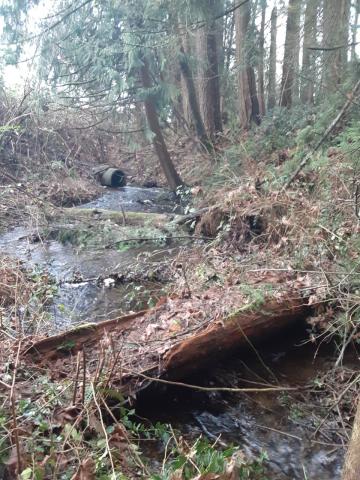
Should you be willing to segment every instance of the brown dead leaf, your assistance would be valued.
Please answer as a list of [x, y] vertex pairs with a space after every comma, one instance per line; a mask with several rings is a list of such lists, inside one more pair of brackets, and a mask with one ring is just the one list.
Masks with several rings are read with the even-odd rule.
[[70, 479], [73, 480], [94, 480], [96, 479], [95, 474], [95, 463], [93, 459], [91, 458], [86, 458], [81, 464], [78, 470], [75, 475]]
[[81, 409], [79, 407], [75, 406], [71, 406], [69, 407], [56, 409], [54, 413], [54, 417], [53, 418], [55, 423], [59, 425], [63, 425], [66, 423], [73, 423], [81, 413]]

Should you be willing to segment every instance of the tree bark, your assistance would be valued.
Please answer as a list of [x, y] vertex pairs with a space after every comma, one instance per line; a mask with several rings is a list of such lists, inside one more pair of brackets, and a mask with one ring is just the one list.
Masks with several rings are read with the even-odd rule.
[[360, 480], [360, 400], [359, 398], [356, 415], [354, 421], [352, 434], [351, 439], [346, 457], [342, 476], [342, 480]]
[[[170, 189], [174, 191], [183, 183], [174, 166], [168, 151], [166, 145], [161, 129], [156, 109], [154, 99], [149, 92], [144, 102], [147, 121], [149, 126], [154, 135], [153, 140], [153, 144]], [[143, 57], [143, 64], [140, 71], [142, 84], [145, 89], [152, 89], [152, 82], [149, 69], [149, 65], [147, 59]]]
[[296, 81], [295, 75], [298, 68], [299, 45], [298, 45], [300, 21], [300, 0], [289, 0], [285, 42], [283, 64], [283, 69], [281, 87], [280, 106], [289, 108], [292, 106], [293, 100], [294, 89]]
[[314, 103], [316, 68], [315, 63], [316, 56], [315, 52], [310, 50], [309, 47], [314, 47], [316, 44], [317, 19], [319, 0], [307, 0], [305, 11], [304, 28], [303, 54], [302, 59], [301, 99], [302, 103], [310, 104]]
[[219, 41], [220, 37], [219, 26], [214, 22], [210, 27], [210, 31], [208, 34], [208, 50], [209, 72], [210, 76], [209, 80], [210, 86], [210, 94], [212, 98], [211, 106], [214, 125], [214, 133], [218, 133], [222, 131], [221, 99], [220, 88], [220, 73], [219, 60], [220, 56], [219, 51]]
[[[181, 88], [182, 96], [181, 94], [182, 109], [185, 120], [189, 126], [193, 125], [192, 112], [190, 102], [190, 97], [186, 80], [182, 70], [181, 62], [180, 64], [181, 74]], [[181, 52], [187, 59], [191, 54], [191, 48], [188, 34], [185, 34], [183, 42], [181, 36], [179, 36], [181, 44]], [[192, 81], [194, 85], [194, 82], [191, 74]]]
[[249, 1], [235, 11], [236, 46], [236, 55], [238, 74], [239, 102], [240, 126], [243, 129], [250, 129], [252, 120], [258, 125], [260, 122], [259, 107], [254, 70], [249, 60], [248, 43], [248, 35], [251, 12], [251, 6]]
[[264, 61], [265, 53], [264, 49], [265, 41], [265, 26], [266, 6], [266, 2], [267, 1], [263, 0], [261, 12], [260, 38], [259, 45], [259, 50], [260, 50], [259, 54], [258, 77], [258, 88], [259, 96], [258, 94], [260, 115], [262, 117], [266, 114], [265, 103], [264, 80]]
[[181, 56], [179, 61], [183, 79], [186, 89], [186, 94], [188, 101], [189, 107], [191, 111], [196, 133], [199, 140], [204, 145], [206, 149], [210, 148], [211, 143], [207, 135], [200, 111], [199, 105], [197, 97], [196, 89], [191, 70], [189, 64], [187, 56], [182, 45], [181, 44], [180, 50]]
[[204, 14], [211, 20], [196, 31], [196, 43], [197, 57], [199, 61], [198, 68], [198, 83], [199, 101], [200, 109], [205, 127], [208, 135], [212, 137], [218, 132], [222, 132], [219, 70], [218, 33], [218, 28], [216, 24], [213, 20], [217, 11], [217, 0], [207, 0], [207, 8]]
[[257, 91], [256, 82], [255, 72], [253, 66], [247, 66], [247, 75], [249, 87], [251, 103], [251, 119], [256, 125], [260, 125], [261, 121], [260, 108]]
[[335, 92], [344, 79], [344, 73], [346, 72], [349, 34], [350, 0], [324, 0], [323, 13], [323, 47], [328, 50], [323, 51], [323, 86], [325, 94]]
[[355, 14], [354, 23], [352, 31], [352, 36], [351, 57], [351, 62], [355, 62], [357, 58], [356, 51], [357, 35], [358, 27], [360, 12], [360, 0], [357, 0], [355, 4]]
[[271, 34], [269, 59], [268, 82], [268, 109], [270, 110], [274, 108], [276, 104], [276, 61], [277, 39], [277, 9], [278, 8], [274, 7], [271, 14]]
[[202, 331], [184, 340], [166, 352], [163, 358], [165, 371], [171, 377], [183, 377], [209, 365], [212, 358], [225, 356], [235, 349], [248, 346], [250, 341], [260, 340], [264, 335], [272, 333], [274, 334], [301, 321], [309, 312], [310, 308], [299, 299], [294, 299], [279, 303], [275, 302], [269, 302], [264, 309], [249, 311], [240, 311], [227, 318], [222, 322], [216, 322], [211, 324]]

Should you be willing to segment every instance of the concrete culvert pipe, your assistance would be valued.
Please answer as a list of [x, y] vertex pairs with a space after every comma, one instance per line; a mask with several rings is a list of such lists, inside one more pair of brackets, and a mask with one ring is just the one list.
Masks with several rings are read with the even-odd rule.
[[101, 185], [105, 186], [114, 187], [124, 187], [126, 184], [126, 177], [125, 173], [121, 170], [114, 168], [108, 168], [99, 174], [100, 180]]

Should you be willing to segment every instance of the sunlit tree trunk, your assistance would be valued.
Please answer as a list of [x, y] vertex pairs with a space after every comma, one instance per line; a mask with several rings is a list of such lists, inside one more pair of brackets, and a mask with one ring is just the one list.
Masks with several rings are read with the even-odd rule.
[[[144, 101], [146, 116], [149, 127], [153, 134], [153, 144], [169, 186], [174, 191], [183, 183], [174, 166], [168, 151], [166, 145], [161, 129], [154, 100], [151, 94], [149, 93]], [[140, 70], [140, 75], [144, 89], [148, 90], [153, 87], [147, 59], [145, 57], [142, 59], [143, 64]]]
[[301, 5], [300, 0], [289, 0], [286, 28], [286, 32], [284, 52], [282, 77], [280, 99], [280, 105], [283, 107], [292, 107], [294, 90], [296, 82], [296, 73], [298, 69], [299, 45], [300, 12], [300, 7]]
[[316, 53], [308, 48], [317, 46], [316, 45], [317, 20], [319, 0], [307, 0], [305, 11], [304, 26], [304, 37], [303, 46], [302, 67], [301, 90], [301, 102], [311, 104], [314, 102], [316, 67], [315, 65]]
[[273, 109], [276, 104], [276, 60], [277, 38], [277, 9], [278, 8], [274, 7], [271, 14], [271, 30], [270, 37], [271, 35], [270, 44], [269, 62], [268, 77], [268, 98], [267, 105], [269, 110]]

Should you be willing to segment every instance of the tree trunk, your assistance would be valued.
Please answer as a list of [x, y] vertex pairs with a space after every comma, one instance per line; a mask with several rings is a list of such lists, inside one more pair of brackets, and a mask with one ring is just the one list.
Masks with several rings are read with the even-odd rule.
[[[154, 101], [150, 93], [149, 93], [144, 103], [147, 120], [149, 126], [154, 135], [153, 140], [153, 144], [169, 186], [174, 191], [183, 183], [174, 166], [166, 146], [164, 138], [161, 129]], [[145, 89], [152, 89], [152, 82], [150, 74], [148, 61], [143, 57], [143, 65], [140, 72], [141, 76], [142, 84]]]
[[225, 60], [224, 71], [225, 75], [229, 75], [230, 73], [231, 62], [233, 55], [234, 34], [235, 30], [235, 16], [233, 12], [228, 18], [225, 27], [225, 31], [224, 48]]
[[268, 82], [268, 109], [270, 110], [274, 108], [276, 104], [276, 61], [277, 39], [277, 9], [278, 8], [274, 7], [271, 14], [271, 33], [270, 48], [269, 59]]
[[357, 0], [355, 6], [355, 15], [353, 28], [352, 32], [352, 36], [351, 57], [351, 61], [354, 62], [356, 61], [357, 57], [356, 53], [357, 35], [359, 19], [360, 11], [360, 0]]
[[263, 0], [261, 12], [261, 18], [259, 50], [260, 50], [259, 55], [258, 76], [259, 108], [261, 117], [265, 115], [266, 112], [265, 107], [265, 103], [264, 80], [264, 61], [265, 53], [264, 49], [265, 41], [265, 26], [266, 6], [266, 2], [267, 1]]
[[360, 480], [360, 400], [359, 398], [356, 415], [354, 421], [352, 434], [351, 439], [346, 457], [342, 476], [342, 480]]
[[256, 80], [254, 68], [251, 66], [247, 66], [247, 74], [250, 94], [251, 104], [251, 119], [256, 125], [260, 125], [261, 121], [260, 108], [257, 92], [256, 84]]
[[324, 0], [323, 15], [323, 47], [326, 49], [323, 54], [323, 85], [325, 94], [335, 92], [343, 80], [346, 69], [347, 63], [349, 28], [350, 4], [350, 0]]
[[[198, 68], [198, 86], [200, 110], [206, 130], [209, 136], [213, 137], [215, 133], [222, 131], [219, 70], [218, 51], [218, 28], [214, 20], [208, 20], [210, 21], [196, 31], [196, 43], [197, 57], [199, 61]], [[207, 0], [207, 8], [204, 12], [210, 19], [214, 18], [217, 11], [217, 0]]]
[[[182, 70], [181, 62], [180, 64], [181, 74], [181, 93], [182, 109], [185, 120], [191, 127], [193, 124], [192, 112], [190, 102], [190, 97], [186, 80]], [[179, 37], [181, 42], [181, 51], [183, 55], [187, 58], [191, 55], [191, 48], [188, 34], [184, 34], [184, 41], [182, 41], [182, 37]], [[192, 75], [191, 77], [192, 81], [193, 81]]]
[[315, 84], [316, 68], [315, 63], [316, 53], [308, 48], [316, 46], [317, 18], [319, 0], [307, 0], [305, 12], [304, 27], [303, 53], [302, 62], [301, 96], [302, 103], [313, 104], [314, 102]]
[[219, 38], [219, 27], [214, 23], [210, 26], [210, 31], [208, 34], [208, 50], [209, 72], [209, 89], [212, 99], [211, 104], [214, 127], [214, 133], [218, 133], [222, 131], [221, 101], [220, 86], [219, 54], [219, 46], [218, 42]]
[[299, 0], [298, 27], [296, 31], [296, 37], [294, 43], [295, 47], [294, 52], [294, 80], [292, 96], [292, 103], [299, 103], [300, 99], [300, 46], [302, 38], [301, 37], [301, 28], [302, 8], [302, 4], [303, 0]]
[[249, 1], [235, 11], [236, 46], [236, 57], [238, 74], [239, 100], [240, 128], [245, 129], [249, 129], [252, 121], [258, 124], [260, 123], [259, 108], [259, 104], [256, 89], [255, 72], [249, 60], [248, 47], [248, 32], [249, 28], [251, 11]]
[[183, 46], [181, 44], [180, 50], [181, 56], [179, 61], [183, 79], [186, 89], [186, 95], [188, 99], [189, 107], [191, 111], [194, 124], [197, 136], [200, 141], [205, 147], [207, 149], [209, 149], [211, 144], [207, 135], [200, 111], [199, 105], [197, 97], [195, 84], [193, 78], [189, 64], [188, 59], [184, 50]]
[[300, 21], [300, 0], [289, 0], [287, 21], [286, 26], [286, 32], [284, 52], [283, 67], [282, 80], [281, 85], [280, 106], [289, 108], [292, 106], [294, 89], [296, 81], [295, 76], [298, 67], [299, 45], [298, 45]]
[[[216, 21], [216, 37], [218, 68], [218, 78], [219, 100], [219, 107], [218, 112], [220, 116], [219, 119], [219, 132], [223, 130], [223, 117], [224, 95], [223, 80], [224, 76], [225, 62], [225, 18], [223, 17]], [[221, 8], [224, 9], [224, 2], [221, 2]]]

